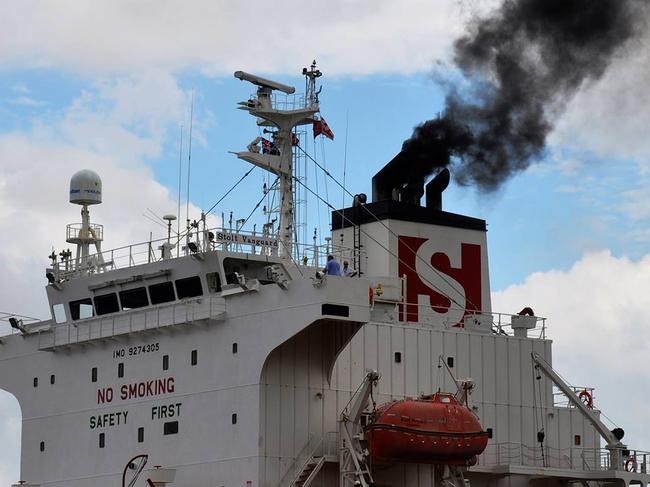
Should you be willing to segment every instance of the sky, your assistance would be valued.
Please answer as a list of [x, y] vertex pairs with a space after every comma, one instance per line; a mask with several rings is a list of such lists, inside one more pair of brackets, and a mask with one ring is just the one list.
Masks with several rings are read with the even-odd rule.
[[[93, 220], [105, 226], [105, 249], [164, 235], [158, 216], [176, 212], [179, 199], [179, 158], [182, 162], [180, 201], [193, 219], [209, 208], [250, 168], [228, 152], [242, 149], [259, 134], [251, 118], [235, 106], [253, 92], [252, 86], [232, 76], [238, 68], [303, 88], [302, 69], [316, 59], [322, 72], [321, 112], [336, 135], [334, 141], [302, 135], [300, 144], [353, 193], [370, 193], [370, 177], [395, 155], [416, 124], [434, 117], [443, 109], [444, 93], [435, 80], [450, 69], [451, 45], [472, 18], [492, 9], [498, 0], [372, 0], [334, 0], [327, 3], [280, 0], [272, 8], [258, 1], [149, 1], [0, 0], [0, 223], [4, 231], [0, 233], [0, 311], [42, 318], [50, 317], [44, 291], [47, 254], [64, 248], [65, 225], [79, 220], [79, 208], [67, 203], [68, 180], [77, 169], [92, 168], [102, 176], [104, 204], [90, 209]], [[649, 37], [617, 55], [601, 80], [583, 85], [559, 115], [543, 158], [490, 194], [454, 184], [444, 193], [444, 209], [487, 220], [493, 308], [510, 314], [527, 305], [548, 319], [549, 335], [555, 342], [554, 365], [575, 384], [596, 387], [596, 405], [628, 432], [627, 441], [637, 449], [650, 450], [650, 421], [643, 405], [650, 401], [650, 393], [644, 373], [648, 348], [646, 312], [650, 287], [650, 66]], [[19, 480], [20, 411], [12, 396], [0, 392], [0, 460], [0, 486]], [[211, 220], [246, 218], [260, 198], [265, 175], [256, 169], [217, 207]], [[351, 204], [339, 187], [308, 164], [305, 182], [337, 207]], [[310, 242], [314, 227], [322, 239], [328, 233], [328, 208], [309, 197], [305, 234]], [[187, 192], [189, 125], [192, 137], [189, 205]], [[250, 223], [265, 221], [258, 208]]]

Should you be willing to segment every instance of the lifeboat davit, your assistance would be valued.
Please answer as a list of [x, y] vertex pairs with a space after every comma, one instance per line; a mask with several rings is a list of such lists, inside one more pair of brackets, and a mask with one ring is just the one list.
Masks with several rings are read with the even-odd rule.
[[373, 420], [365, 429], [365, 437], [368, 441], [372, 462], [383, 463], [400, 463], [404, 462], [455, 465], [472, 465], [476, 463], [476, 456], [482, 453], [487, 446], [488, 438], [487, 432], [483, 431], [480, 423], [472, 411], [457, 401], [451, 393], [437, 393], [430, 396], [424, 396], [418, 399], [406, 399], [385, 404], [377, 408]]

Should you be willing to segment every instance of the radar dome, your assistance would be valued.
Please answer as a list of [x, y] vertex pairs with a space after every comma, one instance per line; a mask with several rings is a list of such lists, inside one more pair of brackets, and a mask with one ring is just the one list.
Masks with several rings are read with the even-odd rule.
[[74, 204], [89, 205], [98, 204], [102, 202], [102, 184], [101, 179], [97, 173], [91, 170], [85, 169], [79, 171], [72, 176], [70, 183], [70, 196], [69, 201]]

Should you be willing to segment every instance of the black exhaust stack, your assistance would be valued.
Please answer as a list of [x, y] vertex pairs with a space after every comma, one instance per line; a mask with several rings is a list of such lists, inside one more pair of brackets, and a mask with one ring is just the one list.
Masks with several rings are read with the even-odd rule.
[[372, 190], [373, 202], [391, 200], [420, 205], [420, 200], [424, 193], [424, 177], [409, 175], [409, 159], [406, 152], [403, 151], [398, 154], [372, 178]]
[[436, 175], [426, 186], [426, 207], [431, 210], [442, 211], [442, 193], [448, 186], [450, 182], [450, 171], [445, 167], [441, 172]]

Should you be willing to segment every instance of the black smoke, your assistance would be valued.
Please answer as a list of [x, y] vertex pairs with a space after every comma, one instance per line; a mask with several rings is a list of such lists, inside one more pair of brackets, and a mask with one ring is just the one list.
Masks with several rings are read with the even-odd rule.
[[485, 191], [495, 190], [507, 179], [544, 156], [547, 136], [553, 128], [553, 123], [571, 97], [584, 85], [600, 78], [614, 60], [645, 27], [647, 8], [650, 0], [505, 0], [499, 9], [488, 16], [471, 22], [467, 34], [455, 41], [453, 61], [461, 76], [456, 83], [446, 82], [446, 106], [443, 114], [416, 127], [411, 138], [405, 141], [402, 148], [410, 165], [404, 173], [415, 179], [431, 174], [437, 168], [453, 165], [456, 180], [461, 184], [472, 184]]

